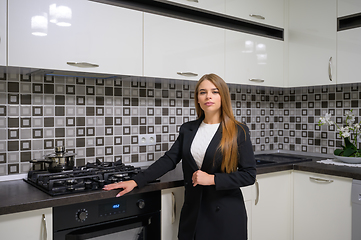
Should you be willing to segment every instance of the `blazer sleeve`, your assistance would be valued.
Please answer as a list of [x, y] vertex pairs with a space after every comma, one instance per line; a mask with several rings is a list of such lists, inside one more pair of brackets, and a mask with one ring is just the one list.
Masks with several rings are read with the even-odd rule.
[[256, 164], [252, 144], [250, 139], [249, 130], [244, 124], [243, 126], [244, 130], [241, 128], [238, 129], [238, 170], [234, 172], [230, 173], [215, 173], [215, 184], [216, 190], [224, 190], [233, 189], [250, 185], [254, 184], [256, 177]]
[[183, 135], [183, 129], [182, 125], [178, 136], [176, 140], [170, 149], [160, 158], [152, 164], [145, 170], [136, 175], [133, 179], [137, 184], [139, 188], [144, 187], [147, 183], [155, 180], [167, 173], [168, 171], [173, 170], [182, 158]]

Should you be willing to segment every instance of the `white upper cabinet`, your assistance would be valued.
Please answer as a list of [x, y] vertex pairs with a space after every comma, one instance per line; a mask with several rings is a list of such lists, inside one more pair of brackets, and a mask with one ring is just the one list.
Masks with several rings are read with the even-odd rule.
[[337, 32], [337, 83], [355, 83], [361, 81], [360, 71], [361, 67], [361, 28], [354, 28], [352, 29], [345, 30]]
[[179, 4], [193, 7], [210, 11], [214, 12], [223, 13], [225, 12], [225, 0], [163, 0], [165, 1], [177, 3]]
[[239, 18], [277, 27], [282, 28], [284, 27], [284, 0], [271, 0], [273, 1], [265, 0], [226, 0], [226, 14]]
[[117, 7], [84, 0], [71, 1], [57, 0], [50, 2], [46, 0], [37, 0], [35, 5], [33, 1], [21, 0], [10, 0], [9, 5], [8, 65], [25, 67], [103, 73], [133, 75], [142, 75], [142, 12]]
[[336, 84], [336, 39], [337, 23], [336, 19], [337, 13], [336, 4], [336, 0], [320, 0], [316, 1], [310, 0], [289, 0], [289, 28], [288, 32], [289, 50], [289, 71], [288, 86], [291, 87]]
[[218, 28], [186, 21], [145, 13], [144, 16], [144, 76], [176, 79], [197, 80], [203, 75], [209, 73], [214, 73], [224, 78], [224, 56], [225, 30]]
[[284, 42], [282, 41], [253, 35], [239, 32], [227, 30], [226, 33], [225, 61], [225, 80], [229, 83], [253, 85], [282, 87], [284, 86], [283, 55]]
[[359, 0], [338, 0], [338, 17], [346, 16], [349, 15], [359, 13], [361, 12], [361, 1]]
[[0, 66], [5, 66], [6, 64], [6, 29], [7, 11], [7, 0], [0, 0]]

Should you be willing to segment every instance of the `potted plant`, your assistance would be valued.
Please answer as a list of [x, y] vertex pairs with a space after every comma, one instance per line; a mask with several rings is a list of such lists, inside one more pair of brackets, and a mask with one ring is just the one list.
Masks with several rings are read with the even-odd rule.
[[[330, 125], [334, 125], [338, 128], [340, 137], [344, 139], [344, 144], [341, 149], [334, 149], [334, 157], [344, 162], [351, 163], [361, 163], [361, 149], [357, 149], [357, 143], [358, 135], [360, 135], [360, 123], [355, 123], [355, 116], [352, 109], [350, 111], [346, 111], [345, 114], [346, 119], [345, 122], [345, 126], [339, 127], [335, 122], [331, 121], [331, 114], [327, 113], [324, 117], [320, 117], [318, 124], [320, 126], [325, 124]], [[351, 133], [354, 139], [351, 141]]]

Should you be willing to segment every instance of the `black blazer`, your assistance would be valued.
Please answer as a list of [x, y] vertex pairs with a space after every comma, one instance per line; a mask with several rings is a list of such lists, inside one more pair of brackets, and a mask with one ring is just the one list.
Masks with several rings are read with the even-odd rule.
[[251, 185], [255, 182], [256, 176], [256, 167], [252, 145], [247, 126], [242, 124], [242, 127], [238, 126], [238, 171], [229, 174], [221, 172], [222, 153], [217, 151], [222, 135], [222, 129], [221, 124], [207, 148], [201, 170], [210, 174], [215, 174], [215, 186], [204, 186], [198, 185], [193, 188], [192, 181], [192, 174], [199, 169], [190, 151], [193, 140], [203, 118], [185, 123], [180, 127], [179, 136], [170, 149], [159, 159], [150, 166], [143, 172], [133, 178], [140, 187], [160, 177], [169, 171], [175, 168], [178, 163], [182, 160], [185, 191], [185, 198], [183, 207], [181, 213], [178, 236], [180, 240], [207, 239], [207, 240], [218, 239], [238, 239], [243, 240], [247, 239], [247, 217], [242, 194], [239, 188], [245, 186]]

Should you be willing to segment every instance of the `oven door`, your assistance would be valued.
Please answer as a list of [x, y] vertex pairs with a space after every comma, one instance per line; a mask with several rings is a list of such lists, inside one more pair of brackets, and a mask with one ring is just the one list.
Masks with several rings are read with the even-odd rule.
[[102, 223], [94, 224], [82, 227], [71, 229], [64, 230], [54, 233], [54, 240], [111, 240], [115, 239], [122, 240], [160, 240], [160, 212], [156, 212], [154, 213], [137, 216], [110, 221]]

